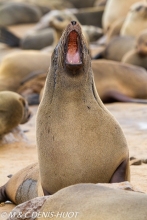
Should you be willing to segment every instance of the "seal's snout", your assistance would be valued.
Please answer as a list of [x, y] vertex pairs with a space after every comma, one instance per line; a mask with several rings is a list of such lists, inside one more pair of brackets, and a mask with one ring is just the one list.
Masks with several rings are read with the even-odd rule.
[[72, 26], [73, 25], [76, 25], [78, 23], [75, 21], [71, 21]]

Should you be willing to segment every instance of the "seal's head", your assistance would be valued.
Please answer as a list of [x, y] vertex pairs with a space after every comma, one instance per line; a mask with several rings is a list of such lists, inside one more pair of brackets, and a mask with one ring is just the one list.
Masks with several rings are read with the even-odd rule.
[[52, 67], [56, 69], [60, 69], [61, 71], [66, 68], [66, 71], [69, 71], [68, 70], [73, 73], [75, 73], [79, 72], [80, 69], [85, 69], [89, 64], [90, 60], [90, 56], [88, 48], [87, 43], [83, 36], [80, 25], [76, 22], [78, 21], [71, 21], [71, 23], [67, 26], [62, 35], [52, 55]]
[[147, 56], [147, 30], [143, 30], [145, 31], [142, 31], [139, 35], [137, 39], [136, 50], [137, 48], [137, 53], [142, 56]]

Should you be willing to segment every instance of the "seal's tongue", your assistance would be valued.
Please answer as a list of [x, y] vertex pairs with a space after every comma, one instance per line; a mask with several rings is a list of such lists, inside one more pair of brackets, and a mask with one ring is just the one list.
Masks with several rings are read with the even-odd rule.
[[79, 48], [78, 43], [78, 34], [77, 32], [73, 30], [73, 31], [70, 32], [68, 39], [68, 43], [67, 50], [66, 59], [67, 63], [72, 64], [77, 64], [81, 63], [80, 56]]

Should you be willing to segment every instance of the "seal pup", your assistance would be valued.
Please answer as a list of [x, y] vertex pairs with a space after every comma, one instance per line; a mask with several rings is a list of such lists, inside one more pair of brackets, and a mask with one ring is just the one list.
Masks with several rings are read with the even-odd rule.
[[102, 19], [102, 25], [105, 31], [106, 32], [110, 27], [113, 23], [115, 21], [119, 18], [119, 19], [125, 17], [127, 14], [130, 8], [133, 3], [138, 2], [138, 0], [127, 0], [129, 1], [123, 0], [110, 0], [108, 1], [107, 1], [104, 13]]
[[129, 51], [123, 56], [122, 61], [124, 63], [128, 63], [134, 65], [140, 66], [146, 69], [147, 69], [147, 30], [145, 30], [141, 32], [137, 38], [136, 42], [136, 46], [131, 50]]
[[105, 107], [101, 101], [96, 91], [92, 72], [90, 54], [82, 34], [80, 26], [76, 21], [72, 21], [65, 30], [61, 38], [52, 55], [50, 69], [46, 81], [43, 96], [38, 110], [36, 131], [38, 152], [39, 168], [41, 183], [45, 194], [52, 194], [60, 189], [73, 184], [84, 182], [117, 182], [129, 180], [129, 153], [125, 137], [118, 123]]
[[138, 2], [132, 5], [132, 6], [129, 11], [123, 24], [120, 32], [120, 36], [121, 34], [122, 36], [127, 35], [137, 37], [137, 36], [142, 30], [147, 29], [147, 2], [145, 1], [143, 2]]
[[7, 91], [3, 91], [1, 92], [0, 93], [0, 138], [5, 134], [9, 133], [11, 130], [20, 124], [23, 124], [27, 122], [30, 118], [31, 114], [29, 110], [28, 105], [25, 99], [20, 95], [14, 92]]

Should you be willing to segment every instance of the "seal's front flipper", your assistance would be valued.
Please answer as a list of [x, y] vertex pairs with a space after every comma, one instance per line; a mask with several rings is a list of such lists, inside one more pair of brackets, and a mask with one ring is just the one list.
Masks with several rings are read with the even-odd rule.
[[9, 200], [8, 196], [7, 198], [6, 189], [6, 184], [1, 187], [0, 188], [0, 203], [4, 202]]
[[44, 195], [45, 196], [51, 195], [49, 192], [42, 188]]
[[20, 38], [19, 38], [16, 36], [6, 28], [4, 27], [0, 27], [0, 42], [4, 43], [11, 47], [19, 47], [20, 45]]
[[138, 103], [147, 104], [147, 99], [138, 99], [129, 97], [117, 91], [111, 91], [107, 92], [104, 96], [103, 98], [102, 96], [102, 101], [105, 103], [119, 102], [123, 102]]
[[130, 180], [130, 176], [129, 167], [130, 166], [129, 163], [129, 158], [128, 158], [122, 162], [115, 171], [111, 178], [110, 183], [114, 183], [128, 181]]

